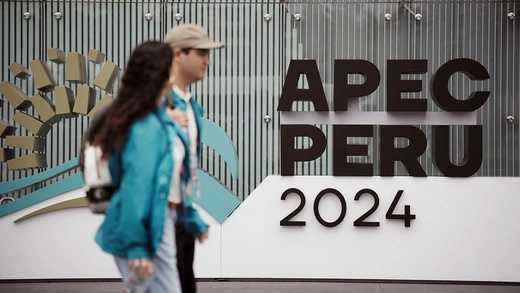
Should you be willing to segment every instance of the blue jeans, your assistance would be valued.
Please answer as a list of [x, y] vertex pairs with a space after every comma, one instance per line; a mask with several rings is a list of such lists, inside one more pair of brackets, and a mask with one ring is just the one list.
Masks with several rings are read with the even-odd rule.
[[134, 275], [128, 266], [129, 260], [126, 258], [115, 256], [115, 260], [123, 278], [123, 289], [125, 293], [181, 293], [181, 289], [178, 270], [177, 269], [175, 233], [175, 223], [177, 216], [176, 210], [168, 208], [165, 217], [162, 239], [156, 255], [152, 260], [154, 273], [152, 276], [145, 279]]

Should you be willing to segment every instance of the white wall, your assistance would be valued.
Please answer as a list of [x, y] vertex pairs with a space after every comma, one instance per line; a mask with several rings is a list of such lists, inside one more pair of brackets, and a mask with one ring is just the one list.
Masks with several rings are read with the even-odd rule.
[[[296, 176], [292, 177], [269, 176], [237, 209], [221, 226], [202, 210], [202, 216], [211, 223], [210, 238], [204, 245], [198, 245], [195, 264], [197, 278], [321, 278], [487, 281], [520, 281], [520, 252], [517, 248], [520, 232], [519, 196], [520, 180], [513, 178], [413, 178], [409, 177], [389, 178], [374, 177], [360, 178]], [[0, 218], [0, 261], [0, 279], [91, 278], [116, 278], [120, 276], [111, 258], [100, 250], [92, 239], [102, 220], [102, 216], [94, 216], [84, 207], [43, 214], [14, 224], [13, 220], [53, 203], [82, 196], [78, 190], [48, 200], [7, 216]], [[313, 212], [314, 198], [324, 188], [335, 188], [344, 195], [347, 205], [346, 217], [337, 227], [327, 228], [318, 223]], [[306, 206], [293, 220], [306, 221], [305, 227], [280, 227], [280, 221], [296, 208], [300, 202], [299, 197], [291, 193], [284, 202], [280, 199], [282, 192], [296, 186], [306, 195]], [[373, 189], [379, 196], [380, 206], [366, 221], [380, 221], [380, 227], [354, 227], [352, 223], [373, 205], [373, 197], [364, 194], [358, 202], [354, 200], [355, 193], [364, 188]], [[405, 228], [403, 220], [385, 220], [385, 214], [398, 190], [405, 190], [395, 212], [402, 213], [406, 203], [417, 218], [411, 221], [411, 227]], [[338, 199], [331, 195], [325, 195], [319, 207], [320, 213], [325, 220], [334, 221], [339, 214]]]

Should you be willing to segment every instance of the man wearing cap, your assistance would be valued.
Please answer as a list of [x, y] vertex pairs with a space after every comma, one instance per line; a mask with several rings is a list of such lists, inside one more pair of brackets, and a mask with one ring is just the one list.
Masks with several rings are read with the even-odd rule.
[[[170, 45], [174, 54], [172, 69], [175, 80], [171, 92], [175, 108], [171, 116], [177, 123], [186, 129], [190, 143], [190, 165], [191, 184], [187, 188], [187, 193], [195, 197], [200, 196], [197, 176], [198, 162], [201, 150], [200, 138], [203, 109], [195, 100], [189, 92], [188, 89], [191, 84], [203, 79], [210, 64], [209, 55], [209, 49], [224, 48], [224, 44], [215, 42], [210, 39], [202, 27], [194, 24], [183, 24], [173, 28], [166, 34], [164, 42]], [[177, 254], [177, 264], [180, 276], [183, 293], [196, 293], [196, 287], [193, 269], [193, 264], [195, 244], [195, 237], [202, 243], [208, 236], [208, 226], [200, 218], [197, 212], [191, 204], [182, 205], [178, 208], [179, 218], [176, 228]], [[188, 197], [184, 202], [192, 200]]]

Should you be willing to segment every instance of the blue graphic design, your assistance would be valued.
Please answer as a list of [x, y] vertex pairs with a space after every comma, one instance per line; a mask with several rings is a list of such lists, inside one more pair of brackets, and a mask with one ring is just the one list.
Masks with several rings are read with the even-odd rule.
[[83, 178], [82, 173], [78, 173], [63, 179], [55, 183], [40, 189], [21, 198], [0, 206], [0, 217], [14, 212], [30, 206], [58, 195], [84, 186]]
[[0, 183], [0, 194], [4, 194], [10, 192], [21, 189], [40, 182], [48, 180], [61, 174], [77, 167], [79, 162], [77, 157], [67, 162], [56, 167], [38, 174], [28, 177], [12, 181]]
[[[236, 208], [240, 204], [240, 200], [236, 197], [232, 191], [210, 174], [199, 168], [198, 172], [202, 193], [206, 195], [192, 200], [205, 210], [220, 223], [223, 223], [227, 218]], [[83, 178], [83, 174], [80, 172], [36, 191], [16, 200], [0, 206], [0, 217], [4, 216], [56, 196], [84, 186]], [[213, 149], [224, 159], [230, 170], [233, 179], [237, 179], [238, 173], [238, 163], [236, 150], [232, 142], [226, 133], [217, 125], [204, 118], [202, 120], [204, 130], [201, 136], [201, 142]], [[9, 182], [0, 183], [0, 195], [21, 189], [40, 182], [48, 180], [72, 169], [78, 167], [78, 158], [75, 158], [63, 164], [38, 174], [25, 178]]]

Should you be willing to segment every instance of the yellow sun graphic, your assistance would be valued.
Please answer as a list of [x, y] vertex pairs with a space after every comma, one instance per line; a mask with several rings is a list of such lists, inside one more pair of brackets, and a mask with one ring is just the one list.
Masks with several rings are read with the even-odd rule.
[[[0, 150], [0, 162], [7, 162], [7, 170], [19, 170], [39, 168], [44, 168], [48, 166], [45, 153], [46, 137], [53, 125], [65, 118], [73, 118], [79, 115], [85, 115], [92, 117], [101, 106], [112, 101], [111, 93], [121, 70], [117, 65], [110, 61], [104, 62], [101, 69], [92, 82], [93, 86], [87, 85], [87, 60], [96, 64], [101, 64], [105, 58], [105, 54], [96, 49], [89, 49], [88, 58], [76, 52], [70, 52], [66, 54], [58, 48], [49, 48], [47, 52], [49, 61], [65, 66], [65, 80], [78, 85], [76, 93], [66, 86], [62, 85], [57, 85], [55, 79], [46, 63], [40, 60], [34, 60], [29, 63], [30, 72], [24, 65], [17, 63], [12, 63], [9, 67], [11, 74], [20, 79], [27, 79], [32, 75], [35, 87], [38, 93], [30, 97], [15, 84], [7, 81], [0, 82], [0, 91], [12, 107], [16, 110], [12, 120], [32, 134], [27, 136], [18, 136], [14, 134], [17, 127], [7, 121], [0, 120], [0, 138], [4, 138], [4, 146]], [[15, 158], [15, 148], [27, 150], [32, 153]], [[96, 87], [108, 93], [96, 103]], [[34, 117], [26, 111], [33, 106], [39, 117]], [[46, 95], [54, 91], [54, 102]]]

